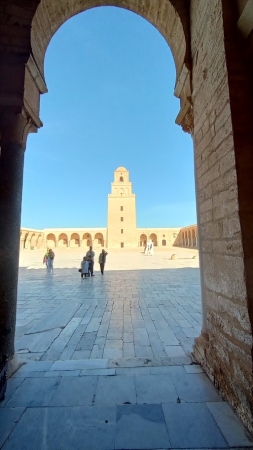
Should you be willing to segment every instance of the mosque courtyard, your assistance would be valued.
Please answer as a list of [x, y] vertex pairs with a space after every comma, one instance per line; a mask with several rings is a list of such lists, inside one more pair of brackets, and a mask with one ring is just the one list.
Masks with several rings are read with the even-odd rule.
[[[146, 256], [139, 250], [109, 251], [104, 276], [99, 273], [98, 251], [95, 258], [95, 277], [82, 280], [78, 271], [83, 254], [81, 249], [56, 250], [54, 273], [48, 273], [42, 263], [43, 251], [21, 251], [20, 262], [16, 340], [16, 354], [21, 366], [8, 381], [7, 397], [0, 404], [0, 446], [3, 450], [30, 449], [62, 450], [72, 448], [83, 450], [142, 449], [190, 449], [253, 448], [253, 441], [231, 408], [221, 397], [191, 354], [195, 337], [199, 336], [201, 329], [201, 305], [198, 250], [178, 248], [155, 251], [154, 256]], [[176, 259], [171, 259], [172, 254], [176, 254]]]

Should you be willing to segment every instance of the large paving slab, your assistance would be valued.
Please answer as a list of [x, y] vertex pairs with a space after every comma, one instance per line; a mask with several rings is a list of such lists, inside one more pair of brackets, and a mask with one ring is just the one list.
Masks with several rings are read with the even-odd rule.
[[50, 330], [57, 328], [65, 328], [76, 312], [79, 307], [80, 307], [81, 303], [73, 302], [68, 303], [63, 303], [58, 306], [53, 310], [49, 314], [30, 329], [26, 334], [30, 334], [37, 333]]

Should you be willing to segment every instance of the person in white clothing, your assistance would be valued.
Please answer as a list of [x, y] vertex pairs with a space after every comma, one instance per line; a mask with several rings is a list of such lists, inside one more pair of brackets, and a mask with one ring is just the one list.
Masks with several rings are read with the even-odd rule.
[[89, 262], [86, 257], [83, 257], [83, 259], [81, 263], [81, 278], [86, 277], [84, 278], [89, 277]]
[[154, 248], [153, 241], [150, 239], [147, 244], [147, 255], [153, 256]]

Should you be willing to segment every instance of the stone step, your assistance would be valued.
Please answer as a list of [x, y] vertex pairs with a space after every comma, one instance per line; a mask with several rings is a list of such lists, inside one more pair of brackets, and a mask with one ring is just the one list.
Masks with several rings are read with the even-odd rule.
[[155, 368], [160, 369], [158, 373], [177, 371], [178, 368], [185, 366], [192, 367], [194, 373], [198, 366], [193, 363], [190, 357], [176, 357], [170, 358], [166, 357], [154, 358], [140, 358], [105, 359], [93, 359], [73, 360], [41, 361], [31, 361], [25, 362], [13, 376], [16, 377], [27, 376], [33, 374], [38, 374], [41, 372], [48, 373], [48, 376], [55, 376], [56, 372], [60, 376], [68, 375], [68, 373], [86, 375], [110, 375], [119, 374], [125, 372], [129, 369], [132, 374], [145, 372], [145, 369], [152, 369], [155, 374]]

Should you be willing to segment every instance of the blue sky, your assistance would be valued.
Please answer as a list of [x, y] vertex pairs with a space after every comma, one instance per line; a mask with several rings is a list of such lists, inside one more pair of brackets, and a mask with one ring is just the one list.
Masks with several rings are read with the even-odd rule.
[[26, 150], [22, 212], [22, 226], [39, 228], [50, 227], [105, 227], [107, 222], [107, 195], [110, 191], [114, 170], [119, 166], [125, 166], [130, 172], [130, 176], [137, 199], [137, 226], [142, 227], [158, 227], [181, 226], [196, 223], [195, 196], [193, 168], [193, 146], [191, 137], [174, 123], [179, 110], [179, 100], [173, 96], [175, 81], [175, 67], [170, 49], [164, 39], [154, 27], [142, 18], [128, 11], [112, 7], [91, 9], [67, 21], [55, 34], [47, 50], [45, 62], [45, 74], [49, 93], [42, 96], [40, 117], [44, 124], [37, 134], [29, 136]]

